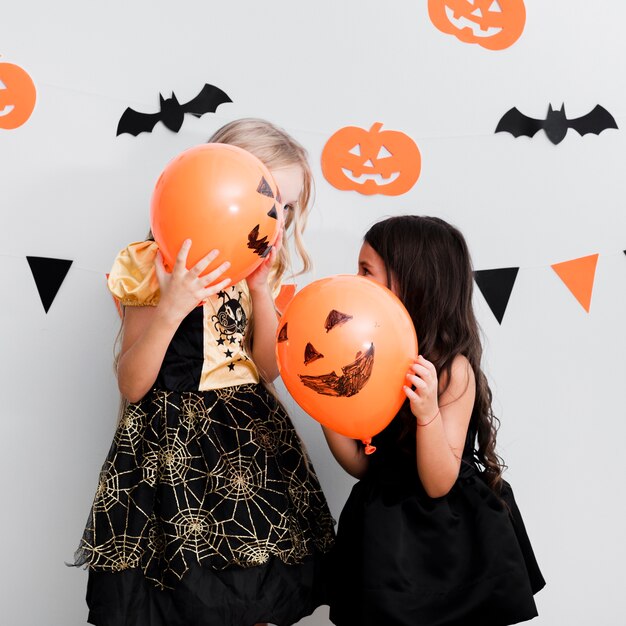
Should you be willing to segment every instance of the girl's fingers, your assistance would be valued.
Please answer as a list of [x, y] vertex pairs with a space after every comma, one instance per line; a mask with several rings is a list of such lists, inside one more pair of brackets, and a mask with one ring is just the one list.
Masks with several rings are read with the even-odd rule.
[[263, 261], [259, 267], [259, 268], [264, 267], [268, 267], [268, 268], [272, 266], [275, 260], [277, 253], [277, 249], [275, 245], [273, 245], [267, 256]]
[[278, 250], [281, 248], [283, 240], [284, 232], [284, 224], [280, 229], [276, 240], [274, 244], [274, 249]]
[[427, 390], [428, 386], [426, 382], [420, 378], [420, 377], [409, 374], [407, 374], [407, 378], [413, 385], [415, 387], [418, 389]]
[[209, 286], [223, 274], [231, 266], [230, 262], [226, 261], [219, 266], [214, 270], [206, 275], [207, 276], [202, 277], [203, 285], [205, 288]]
[[158, 281], [161, 285], [166, 274], [166, 270], [165, 269], [162, 254], [158, 250], [155, 259], [155, 270]]
[[409, 368], [423, 379], [428, 380], [432, 377], [432, 372], [427, 368], [419, 363], [414, 364]]
[[422, 355], [418, 355], [417, 360], [417, 362], [425, 367], [430, 371], [434, 373], [436, 372], [436, 369], [433, 363], [429, 361]]
[[191, 239], [186, 239], [183, 243], [177, 255], [174, 267], [174, 270], [186, 269], [187, 258], [191, 245]]
[[231, 283], [231, 279], [227, 278], [218, 283], [205, 288], [203, 291], [201, 300], [204, 301], [209, 297], [221, 291], [225, 288]]
[[434, 364], [424, 358], [421, 355], [417, 357], [416, 362], [411, 365], [411, 369], [417, 373], [423, 378], [430, 379], [437, 379], [437, 372]]
[[403, 386], [403, 391], [404, 389], [405, 394], [410, 401], [419, 401], [419, 397], [411, 388], [407, 386]]
[[210, 252], [193, 266], [190, 270], [191, 274], [192, 273], [197, 277], [202, 273], [219, 254], [219, 250], [215, 249]]

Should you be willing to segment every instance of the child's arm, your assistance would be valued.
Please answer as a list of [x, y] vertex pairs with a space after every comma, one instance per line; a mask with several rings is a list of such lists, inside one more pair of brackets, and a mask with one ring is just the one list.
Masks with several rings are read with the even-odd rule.
[[270, 270], [273, 266], [279, 249], [282, 243], [282, 237], [283, 231], [281, 230], [275, 243], [264, 262], [252, 273], [246, 279], [252, 303], [253, 319], [253, 326], [252, 358], [263, 379], [269, 382], [275, 381], [279, 373], [276, 357], [275, 345], [278, 319], [274, 302], [268, 280]]
[[448, 387], [438, 400], [439, 383], [434, 365], [420, 355], [406, 377], [414, 385], [415, 391], [405, 386], [405, 392], [411, 403], [411, 409], [417, 421], [416, 436], [417, 468], [420, 479], [429, 497], [441, 497], [447, 494], [457, 480], [466, 437], [475, 397], [475, 379], [473, 371], [466, 357], [459, 355], [453, 361]]
[[226, 279], [215, 285], [205, 286], [216, 280], [229, 267], [229, 263], [225, 263], [212, 272], [202, 277], [198, 276], [217, 255], [217, 250], [210, 253], [189, 270], [186, 269], [186, 259], [191, 245], [191, 241], [186, 241], [179, 252], [172, 273], [168, 274], [165, 269], [159, 252], [156, 261], [156, 270], [161, 292], [159, 304], [155, 307], [140, 306], [126, 307], [123, 325], [123, 335], [121, 351], [117, 369], [119, 390], [129, 402], [137, 402], [148, 392], [156, 379], [167, 349], [175, 332], [185, 316], [193, 310], [201, 301], [219, 291], [228, 285], [230, 280]]
[[368, 459], [364, 452], [363, 446], [356, 440], [337, 433], [322, 425], [323, 432], [329, 447], [333, 455], [337, 461], [347, 473], [358, 479], [362, 478], [366, 473], [368, 465]]

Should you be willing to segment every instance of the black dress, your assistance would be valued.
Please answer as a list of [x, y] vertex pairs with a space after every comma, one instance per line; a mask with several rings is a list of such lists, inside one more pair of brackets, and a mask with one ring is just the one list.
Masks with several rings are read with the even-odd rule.
[[368, 475], [354, 486], [340, 517], [333, 560], [333, 577], [330, 617], [335, 625], [346, 626], [502, 626], [532, 619], [537, 613], [533, 596], [545, 583], [536, 561], [510, 486], [506, 483], [499, 497], [486, 485], [473, 458], [474, 429], [469, 430], [459, 477], [447, 496], [433, 499], [427, 495], [417, 476], [415, 452], [399, 453], [396, 440], [401, 421], [396, 418], [373, 442], [378, 448], [371, 457]]
[[[90, 623], [100, 626], [247, 626], [266, 621], [282, 626], [291, 625], [326, 602], [327, 556], [334, 542], [334, 524], [316, 476], [292, 424], [279, 401], [258, 381], [258, 374], [245, 349], [244, 332], [250, 313], [250, 300], [243, 282], [215, 295], [188, 315], [173, 336], [154, 387], [141, 401], [128, 405], [120, 419], [110, 451], [102, 468], [91, 512], [74, 563], [90, 568], [87, 595]], [[119, 255], [108, 282], [114, 293], [126, 306], [156, 304], [154, 269], [155, 243], [133, 244]]]

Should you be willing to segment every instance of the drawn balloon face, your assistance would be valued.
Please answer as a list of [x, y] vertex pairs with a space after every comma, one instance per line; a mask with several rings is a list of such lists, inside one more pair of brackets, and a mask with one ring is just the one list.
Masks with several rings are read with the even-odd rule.
[[381, 131], [382, 123], [376, 123], [368, 130], [357, 127], [344, 127], [333, 134], [327, 142], [322, 153], [322, 171], [329, 183], [341, 190], [353, 190], [365, 195], [381, 194], [393, 196], [405, 193], [415, 184], [419, 177], [421, 169], [421, 157], [419, 149], [413, 140], [401, 131]]
[[417, 340], [410, 316], [398, 298], [390, 291], [376, 282], [360, 276], [339, 275], [313, 282], [297, 293], [288, 305], [280, 321], [277, 338], [277, 355], [281, 376], [289, 392], [302, 408], [316, 420], [337, 432], [357, 439], [368, 440], [383, 429], [393, 418], [405, 400], [403, 389], [406, 374], [417, 353]]
[[14, 129], [24, 124], [30, 117], [34, 109], [36, 100], [36, 88], [29, 74], [19, 66], [9, 63], [0, 63], [0, 129]]
[[208, 273], [227, 260], [232, 264], [225, 274], [217, 279], [230, 278], [232, 284], [239, 282], [258, 267], [270, 252], [282, 225], [283, 211], [277, 186], [270, 172], [260, 160], [243, 149], [228, 144], [210, 143], [188, 149], [170, 162], [159, 177], [152, 196], [151, 215], [152, 232], [162, 254], [167, 269], [171, 270], [182, 243], [189, 237], [192, 241], [187, 263], [188, 269], [215, 248], [221, 252], [203, 273]]
[[518, 40], [524, 29], [526, 18], [526, 10], [523, 0], [428, 0], [428, 7], [430, 19], [437, 28], [445, 33], [453, 35], [463, 42], [477, 44], [485, 48], [493, 50], [501, 50], [510, 46]]

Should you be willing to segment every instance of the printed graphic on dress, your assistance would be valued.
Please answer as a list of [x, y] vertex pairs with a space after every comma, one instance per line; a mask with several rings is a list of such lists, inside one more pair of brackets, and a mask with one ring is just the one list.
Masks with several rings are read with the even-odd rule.
[[232, 297], [227, 291], [220, 291], [217, 296], [222, 300], [222, 304], [215, 315], [211, 319], [220, 336], [217, 341], [218, 345], [224, 345], [227, 341], [231, 344], [242, 343], [242, 336], [245, 330], [247, 322], [246, 314], [241, 302], [242, 293], [233, 286], [229, 290], [235, 293], [236, 297]]

